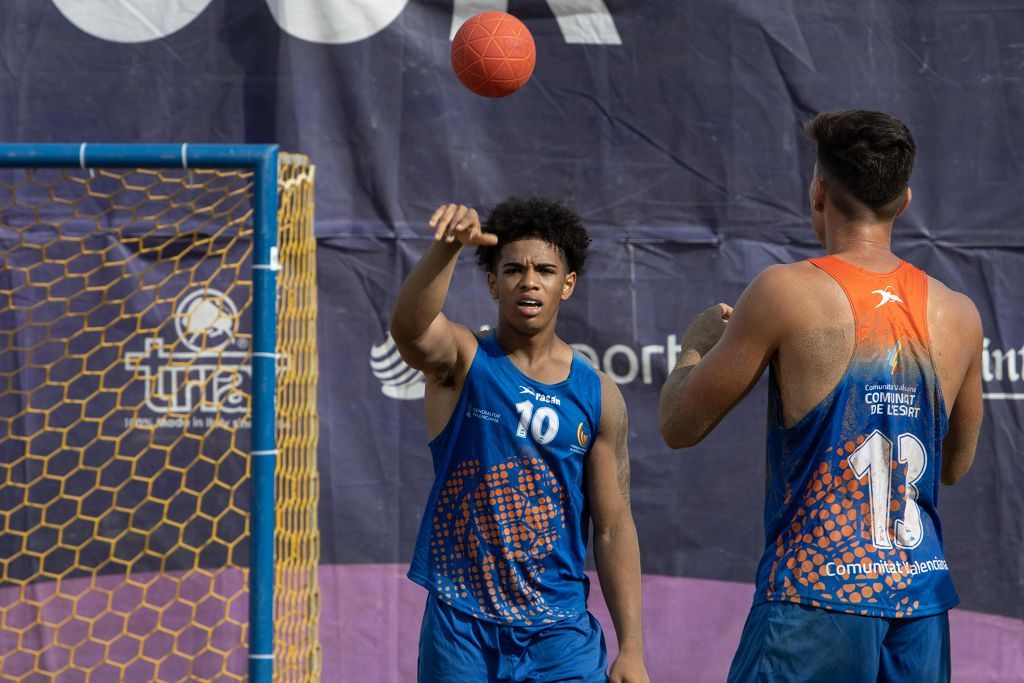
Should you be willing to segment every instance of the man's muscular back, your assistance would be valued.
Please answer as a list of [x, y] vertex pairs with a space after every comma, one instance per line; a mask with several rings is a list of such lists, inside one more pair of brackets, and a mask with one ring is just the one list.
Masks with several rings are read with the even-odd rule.
[[[855, 326], [851, 306], [840, 284], [826, 272], [805, 261], [769, 268], [759, 279], [757, 300], [769, 301], [770, 315], [758, 316], [773, 323], [773, 335], [777, 340], [777, 350], [771, 361], [778, 379], [784, 426], [793, 426], [831, 393], [846, 372], [854, 352]], [[980, 379], [969, 372], [980, 361], [981, 330], [977, 312], [971, 301], [934, 278], [928, 277], [927, 323], [932, 358], [949, 417], [963, 388], [967, 389], [961, 408], [972, 409], [971, 403], [980, 403]], [[899, 265], [899, 259], [893, 255], [864, 258], [836, 253], [841, 260], [870, 272], [883, 273], [891, 271]], [[966, 469], [953, 448], [948, 465], [954, 470]], [[956, 423], [953, 419], [950, 432], [956, 437]]]

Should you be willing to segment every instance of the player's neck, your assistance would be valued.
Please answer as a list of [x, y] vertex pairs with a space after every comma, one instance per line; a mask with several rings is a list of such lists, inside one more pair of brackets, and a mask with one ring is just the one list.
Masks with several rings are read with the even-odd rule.
[[827, 225], [825, 232], [825, 245], [826, 253], [868, 270], [878, 272], [885, 272], [897, 266], [900, 259], [891, 252], [891, 222], [844, 221]]
[[552, 379], [551, 372], [558, 376], [563, 368], [571, 362], [571, 352], [566, 344], [555, 335], [555, 328], [553, 324], [538, 332], [529, 334], [516, 329], [510, 325], [499, 323], [496, 333], [496, 339], [511, 361], [525, 374], [540, 381], [550, 384], [565, 378]]

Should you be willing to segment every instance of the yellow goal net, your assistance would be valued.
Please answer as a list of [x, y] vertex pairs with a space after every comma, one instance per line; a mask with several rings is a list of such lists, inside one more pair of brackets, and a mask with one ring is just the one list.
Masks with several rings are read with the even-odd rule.
[[[241, 681], [247, 678], [251, 629], [249, 610], [251, 429], [253, 382], [253, 174], [250, 170], [141, 168], [0, 168], [0, 572], [0, 681]], [[320, 676], [316, 443], [316, 278], [312, 219], [314, 170], [305, 156], [281, 155], [278, 176], [277, 381], [277, 436], [274, 613], [274, 681], [316, 681]]]

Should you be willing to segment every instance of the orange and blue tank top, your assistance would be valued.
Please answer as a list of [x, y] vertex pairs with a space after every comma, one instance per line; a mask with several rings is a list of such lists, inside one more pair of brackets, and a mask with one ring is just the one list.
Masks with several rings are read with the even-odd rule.
[[584, 614], [590, 585], [584, 571], [590, 517], [584, 494], [584, 461], [598, 433], [601, 411], [601, 383], [595, 369], [575, 351], [567, 379], [552, 385], [537, 382], [518, 371], [491, 333], [478, 336], [478, 347], [453, 414], [442, 432], [429, 443], [436, 477], [422, 520], [408, 576], [435, 594], [440, 601], [477, 618], [491, 622], [519, 626], [540, 625]]
[[755, 602], [787, 601], [854, 614], [884, 617], [924, 616], [945, 611], [958, 603], [943, 551], [942, 532], [937, 509], [941, 467], [941, 443], [949, 425], [932, 357], [927, 320], [928, 279], [924, 272], [905, 262], [889, 273], [875, 274], [831, 256], [809, 261], [831, 276], [846, 293], [856, 325], [855, 346], [848, 368], [832, 392], [796, 424], [786, 429], [782, 424], [781, 398], [774, 372], [770, 370], [765, 519], [766, 545], [757, 571]]

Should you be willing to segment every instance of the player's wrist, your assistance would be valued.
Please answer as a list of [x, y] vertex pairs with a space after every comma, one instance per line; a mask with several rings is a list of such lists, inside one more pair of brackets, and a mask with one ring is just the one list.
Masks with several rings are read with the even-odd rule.
[[678, 368], [691, 367], [697, 364], [702, 359], [702, 354], [696, 348], [684, 344], [680, 353], [675, 367]]
[[433, 241], [431, 248], [434, 252], [442, 255], [447, 258], [456, 258], [461, 251], [464, 245], [457, 239], [451, 242], [443, 239]]
[[635, 639], [628, 639], [620, 640], [619, 645], [618, 658], [624, 658], [622, 657], [643, 660], [644, 648], [642, 639], [637, 638]]

